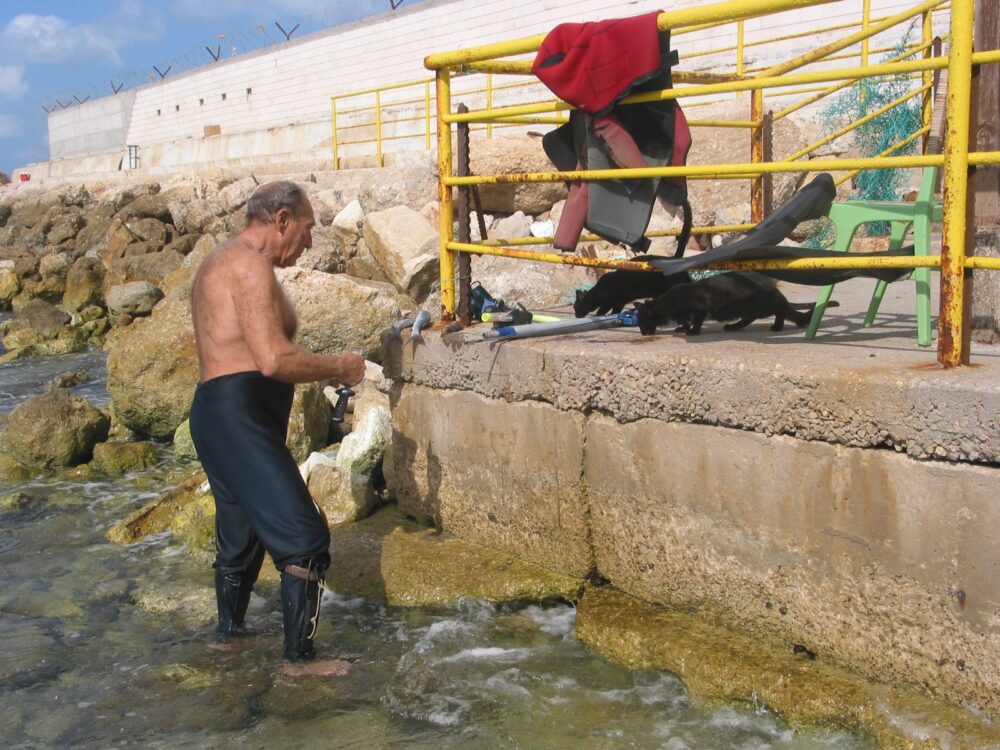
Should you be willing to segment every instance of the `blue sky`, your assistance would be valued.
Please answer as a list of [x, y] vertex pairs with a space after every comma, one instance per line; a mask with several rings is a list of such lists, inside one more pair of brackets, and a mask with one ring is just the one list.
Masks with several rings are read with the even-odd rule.
[[[10, 174], [14, 168], [49, 158], [45, 109], [112, 94], [112, 85], [132, 88], [160, 78], [153, 66], [169, 75], [213, 61], [206, 47], [226, 58], [285, 40], [275, 21], [289, 33], [297, 25], [292, 38], [390, 10], [389, 0], [0, 0], [0, 169]], [[403, 0], [404, 7], [417, 4], [420, 0]]]

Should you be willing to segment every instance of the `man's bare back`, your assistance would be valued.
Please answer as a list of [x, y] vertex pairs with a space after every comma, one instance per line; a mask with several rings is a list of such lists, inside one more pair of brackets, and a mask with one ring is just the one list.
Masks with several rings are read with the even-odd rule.
[[291, 304], [274, 275], [274, 268], [291, 265], [311, 243], [312, 209], [307, 205], [302, 217], [284, 216], [268, 224], [254, 222], [238, 235], [220, 244], [203, 263], [195, 276], [192, 292], [192, 312], [200, 366], [200, 382], [236, 372], [255, 371], [288, 382], [308, 382], [332, 378], [349, 385], [359, 382], [364, 374], [364, 360], [360, 355], [349, 353], [333, 356], [313, 354], [293, 344], [297, 321]]

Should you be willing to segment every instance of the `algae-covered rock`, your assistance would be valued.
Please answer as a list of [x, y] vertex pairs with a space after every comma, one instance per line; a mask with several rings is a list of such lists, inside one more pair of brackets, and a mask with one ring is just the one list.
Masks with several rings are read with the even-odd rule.
[[170, 521], [169, 526], [172, 532], [172, 537], [175, 542], [186, 545], [191, 551], [199, 551], [209, 552], [214, 550], [215, 544], [215, 505], [213, 495], [209, 492], [199, 492], [191, 501], [181, 507]]
[[358, 423], [354, 425], [352, 432], [343, 439], [337, 454], [337, 465], [344, 473], [370, 475], [381, 463], [392, 436], [392, 420], [388, 409], [372, 408], [367, 411]]
[[93, 468], [112, 476], [119, 476], [128, 472], [146, 468], [156, 463], [157, 459], [155, 448], [148, 441], [123, 443], [100, 443], [94, 446]]
[[199, 690], [216, 685], [222, 682], [222, 675], [218, 673], [208, 673], [183, 664], [169, 664], [157, 669], [158, 673], [166, 680], [177, 683], [179, 687], [189, 690]]
[[31, 477], [32, 471], [13, 457], [0, 451], [0, 481], [19, 481], [27, 479]]
[[202, 472], [198, 472], [181, 483], [113, 525], [106, 533], [107, 541], [123, 544], [129, 544], [151, 534], [161, 532], [169, 528], [173, 518], [181, 508], [203, 494], [199, 489], [206, 481], [206, 475]]
[[12, 269], [5, 269], [0, 272], [0, 306], [6, 306], [21, 292], [22, 286], [19, 278], [16, 272]]
[[192, 588], [177, 584], [165, 584], [158, 586], [140, 587], [135, 594], [136, 605], [147, 612], [160, 615], [171, 614], [180, 616], [193, 627], [204, 627], [216, 618], [215, 592], [208, 587]]
[[380, 500], [373, 487], [370, 475], [358, 474], [343, 471], [336, 466], [321, 464], [314, 467], [309, 475], [308, 488], [313, 499], [323, 512], [330, 527], [359, 520], [367, 516]]
[[0, 495], [0, 511], [15, 511], [24, 508], [30, 501], [30, 496], [26, 493], [22, 491], [16, 491]]
[[23, 403], [14, 409], [0, 438], [4, 450], [17, 461], [29, 467], [44, 468], [71, 466], [88, 461], [96, 444], [106, 439], [110, 423], [109, 418], [84, 399], [60, 387]]
[[114, 402], [116, 414], [127, 427], [143, 435], [166, 438], [171, 437], [179, 424], [187, 418], [198, 376], [198, 364], [186, 287], [181, 287], [158, 304], [151, 317], [138, 320], [126, 328], [109, 336], [107, 346], [108, 389]]
[[69, 269], [67, 273], [62, 304], [67, 310], [78, 311], [103, 300], [102, 288], [104, 283], [105, 271], [103, 263], [97, 258], [85, 256], [77, 259]]
[[177, 428], [174, 433], [173, 438], [174, 455], [178, 459], [186, 461], [198, 461], [198, 455], [191, 436], [189, 419], [185, 419]]
[[333, 529], [331, 548], [333, 560], [327, 575], [327, 584], [339, 593], [383, 601], [400, 606], [427, 606], [453, 603], [464, 597], [472, 597], [489, 601], [540, 600], [552, 598], [575, 599], [581, 590], [582, 581], [556, 573], [498, 551], [461, 540], [407, 520], [393, 508], [388, 508], [363, 521]]
[[865, 735], [881, 748], [987, 747], [1000, 742], [1000, 727], [991, 726], [987, 720], [953, 705], [931, 699], [911, 691], [872, 683], [859, 675], [837, 667], [822, 658], [810, 658], [805, 645], [766, 643], [721, 628], [694, 614], [664, 609], [609, 588], [588, 588], [578, 606], [575, 636], [603, 657], [633, 669], [657, 669], [671, 671], [683, 680], [695, 700], [709, 706], [722, 702], [751, 706], [766, 705], [795, 729], [834, 728]]

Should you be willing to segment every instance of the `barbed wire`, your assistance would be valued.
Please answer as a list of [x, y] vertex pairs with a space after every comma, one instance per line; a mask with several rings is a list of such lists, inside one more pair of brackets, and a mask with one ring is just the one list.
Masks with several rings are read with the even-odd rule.
[[[150, 61], [149, 67], [118, 72], [105, 81], [80, 84], [36, 97], [35, 102], [48, 112], [72, 107], [89, 100], [116, 94], [232, 58], [295, 40], [305, 35], [354, 22], [367, 17], [399, 8], [404, 0], [385, 0], [385, 7], [371, 11], [356, 12], [360, 4], [332, 2], [313, 13], [301, 16], [287, 15], [265, 22], [256, 23], [253, 28], [216, 33], [212, 38], [202, 39], [187, 50], [169, 58]], [[423, 0], [406, 0], [410, 6]]]

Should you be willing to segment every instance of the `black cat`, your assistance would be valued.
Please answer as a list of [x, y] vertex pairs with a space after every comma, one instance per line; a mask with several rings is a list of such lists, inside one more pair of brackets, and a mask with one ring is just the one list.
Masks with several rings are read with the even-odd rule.
[[[622, 311], [625, 305], [639, 299], [659, 296], [678, 284], [690, 283], [691, 279], [687, 272], [668, 275], [656, 272], [636, 271], [620, 269], [610, 272], [600, 277], [593, 287], [584, 292], [577, 289], [574, 310], [577, 319], [583, 317], [595, 310], [597, 315], [616, 314]], [[658, 256], [637, 256], [634, 260], [642, 261]]]
[[738, 330], [761, 318], [775, 316], [771, 331], [782, 331], [786, 317], [800, 327], [808, 325], [814, 305], [792, 305], [777, 288], [774, 281], [760, 273], [735, 271], [709, 277], [692, 283], [676, 285], [650, 302], [636, 304], [640, 330], [643, 335], [654, 335], [657, 326], [673, 321], [679, 324], [677, 331], [683, 331], [688, 335], [698, 335], [705, 317], [722, 322], [737, 321], [723, 326], [726, 331]]

